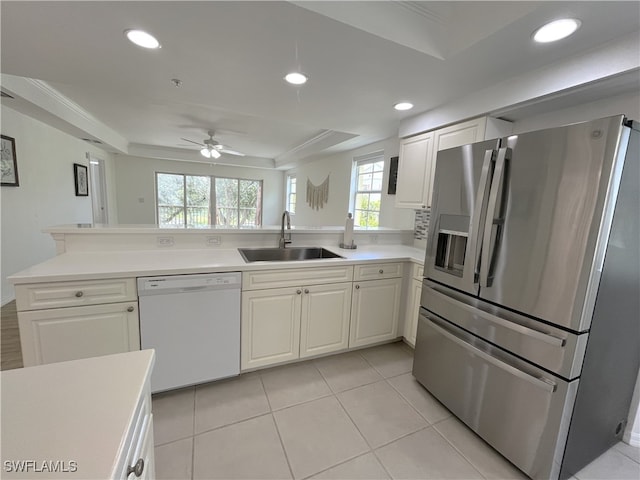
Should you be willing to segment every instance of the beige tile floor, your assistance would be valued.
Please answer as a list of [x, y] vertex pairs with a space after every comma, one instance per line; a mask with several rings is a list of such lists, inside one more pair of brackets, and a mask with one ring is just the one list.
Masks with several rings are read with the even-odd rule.
[[[454, 417], [419, 385], [411, 375], [412, 350], [401, 342], [247, 374], [234, 379], [207, 384], [158, 395], [153, 398], [156, 468], [158, 479], [416, 479], [522, 479], [526, 477]], [[620, 443], [577, 474], [577, 480], [628, 479], [638, 480], [640, 476], [640, 450]]]

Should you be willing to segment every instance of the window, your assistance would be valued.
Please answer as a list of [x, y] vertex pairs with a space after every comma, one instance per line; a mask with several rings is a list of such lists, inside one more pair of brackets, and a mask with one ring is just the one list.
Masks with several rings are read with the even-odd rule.
[[291, 214], [295, 214], [296, 202], [296, 194], [297, 190], [296, 189], [297, 181], [296, 176], [288, 175], [287, 178], [286, 203], [286, 210], [290, 212]]
[[160, 173], [156, 173], [157, 211], [158, 226], [162, 227], [183, 226], [194, 228], [216, 225], [232, 227], [260, 226], [262, 217], [262, 181], [206, 176]]
[[354, 187], [353, 199], [354, 211], [354, 225], [364, 227], [375, 227], [379, 226], [379, 217], [382, 194], [383, 175], [384, 165], [384, 157], [380, 154], [368, 155], [363, 158], [355, 158]]

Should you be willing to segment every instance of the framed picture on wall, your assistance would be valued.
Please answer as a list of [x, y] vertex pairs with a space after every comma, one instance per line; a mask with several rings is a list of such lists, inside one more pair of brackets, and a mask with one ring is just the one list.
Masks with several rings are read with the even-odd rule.
[[75, 194], [77, 196], [88, 196], [88, 167], [83, 165], [74, 163]]
[[4, 135], [0, 135], [0, 152], [1, 186], [19, 186], [17, 163], [15, 144], [15, 139]]

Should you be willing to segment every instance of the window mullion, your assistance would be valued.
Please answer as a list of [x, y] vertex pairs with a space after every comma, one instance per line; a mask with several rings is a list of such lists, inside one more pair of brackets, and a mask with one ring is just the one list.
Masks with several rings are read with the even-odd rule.
[[184, 223], [185, 229], [187, 226], [187, 187], [186, 182], [187, 184], [187, 175], [183, 175], [183, 213]]
[[209, 219], [210, 225], [217, 225], [217, 201], [216, 197], [215, 176], [210, 176], [210, 195], [209, 206], [210, 210]]

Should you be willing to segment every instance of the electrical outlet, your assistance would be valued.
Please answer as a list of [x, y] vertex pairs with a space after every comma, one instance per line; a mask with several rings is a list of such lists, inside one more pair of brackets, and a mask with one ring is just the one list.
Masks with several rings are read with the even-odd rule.
[[221, 237], [219, 236], [207, 236], [206, 239], [206, 245], [211, 246], [220, 246], [222, 242], [221, 241]]
[[160, 237], [157, 237], [157, 245], [161, 247], [170, 247], [174, 245], [174, 238], [170, 236], [164, 236]]

